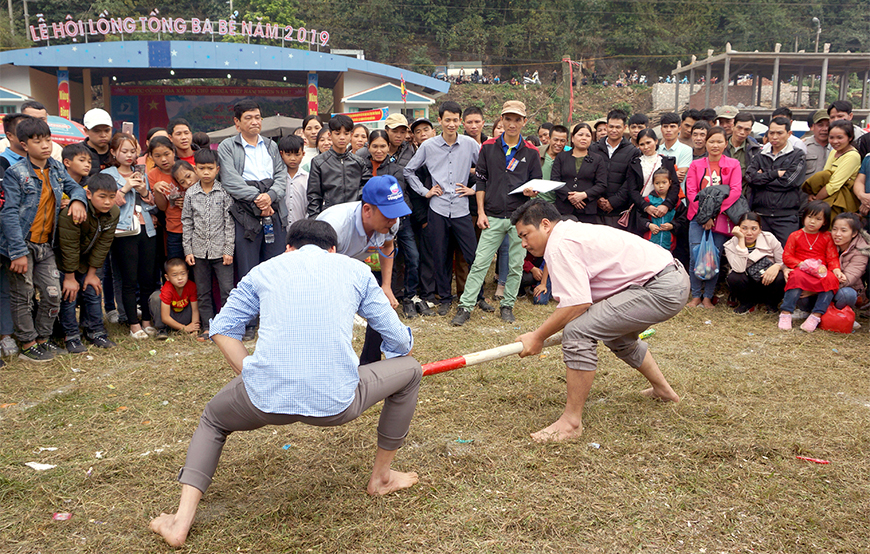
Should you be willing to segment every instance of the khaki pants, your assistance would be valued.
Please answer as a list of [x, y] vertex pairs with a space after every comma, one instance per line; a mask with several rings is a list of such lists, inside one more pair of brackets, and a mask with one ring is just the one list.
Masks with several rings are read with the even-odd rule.
[[411, 357], [398, 357], [358, 367], [359, 381], [354, 399], [349, 407], [339, 414], [322, 417], [267, 413], [256, 408], [249, 399], [242, 377], [238, 376], [229, 383], [207, 404], [188, 450], [185, 465], [179, 472], [178, 481], [196, 488], [204, 493], [210, 484], [227, 436], [234, 431], [253, 430], [269, 425], [286, 425], [298, 422], [323, 427], [339, 426], [355, 419], [367, 409], [378, 402], [384, 400], [378, 426], [378, 446], [386, 450], [396, 450], [404, 443], [415, 409], [422, 372], [420, 364]]

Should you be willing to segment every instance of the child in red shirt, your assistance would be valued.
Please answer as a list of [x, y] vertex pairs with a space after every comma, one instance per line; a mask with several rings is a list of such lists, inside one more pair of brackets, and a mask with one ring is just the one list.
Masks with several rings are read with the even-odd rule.
[[196, 285], [189, 278], [188, 267], [182, 258], [170, 258], [165, 264], [165, 283], [159, 291], [155, 291], [149, 299], [149, 306], [153, 315], [154, 325], [158, 330], [157, 340], [165, 340], [168, 336], [167, 327], [177, 331], [196, 334], [200, 327]]
[[789, 271], [778, 326], [782, 330], [792, 329], [791, 317], [798, 300], [805, 291], [816, 294], [816, 298], [811, 314], [800, 328], [807, 332], [812, 332], [816, 329], [839, 287], [839, 279], [842, 274], [839, 262], [839, 253], [828, 230], [830, 223], [831, 207], [823, 201], [813, 201], [808, 204], [804, 213], [804, 227], [790, 235], [786, 243], [783, 254], [783, 261]]

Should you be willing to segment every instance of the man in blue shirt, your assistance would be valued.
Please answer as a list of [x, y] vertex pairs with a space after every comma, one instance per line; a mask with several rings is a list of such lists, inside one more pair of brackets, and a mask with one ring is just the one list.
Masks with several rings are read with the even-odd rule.
[[[414, 343], [410, 329], [402, 324], [366, 264], [336, 253], [337, 234], [327, 222], [310, 219], [295, 221], [288, 231], [286, 252], [253, 268], [240, 282], [210, 326], [211, 336], [238, 375], [207, 404], [188, 450], [186, 461], [177, 479], [183, 484], [179, 509], [175, 514], [163, 514], [151, 521], [150, 528], [174, 547], [184, 544], [200, 499], [211, 483], [226, 437], [234, 431], [301, 422], [317, 426], [336, 426], [348, 423], [377, 402], [384, 401], [378, 425], [378, 448], [367, 490], [370, 495], [383, 495], [415, 485], [418, 474], [393, 471], [390, 463], [407, 435], [416, 404], [422, 369], [417, 361], [408, 356]], [[353, 316], [357, 313], [368, 319], [368, 325], [381, 333], [386, 360], [360, 366], [352, 346]], [[247, 320], [258, 314], [262, 317], [256, 351], [250, 355], [241, 340]]]

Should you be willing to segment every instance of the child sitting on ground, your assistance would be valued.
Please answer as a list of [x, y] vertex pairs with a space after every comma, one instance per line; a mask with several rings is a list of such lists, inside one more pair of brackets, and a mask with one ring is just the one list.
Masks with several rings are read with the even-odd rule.
[[524, 260], [523, 265], [523, 271], [520, 288], [520, 292], [529, 295], [533, 304], [538, 305], [544, 305], [548, 304], [552, 294], [551, 289], [551, 284], [548, 274], [548, 270], [543, 258], [537, 258], [529, 253]]
[[[62, 289], [62, 298], [59, 315], [59, 321], [64, 333], [64, 344], [69, 353], [79, 353], [88, 351], [82, 342], [76, 313], [77, 302], [81, 304], [81, 319], [86, 338], [98, 348], [111, 348], [117, 345], [107, 337], [107, 332], [103, 323], [101, 298], [102, 290], [101, 284], [102, 270], [106, 257], [110, 250], [121, 209], [115, 204], [117, 186], [114, 179], [107, 174], [97, 173], [89, 179], [87, 192], [88, 204], [87, 219], [79, 224], [74, 223], [67, 207], [61, 211], [58, 220], [58, 247], [56, 255]], [[88, 165], [91, 157], [87, 154]]]
[[811, 314], [801, 326], [804, 331], [812, 332], [816, 329], [839, 287], [839, 282], [844, 276], [840, 268], [838, 251], [829, 232], [831, 208], [826, 202], [816, 200], [809, 203], [805, 209], [803, 228], [792, 233], [786, 242], [782, 258], [789, 271], [778, 326], [782, 330], [792, 329], [792, 315], [798, 300], [804, 292], [812, 293], [817, 295]]
[[230, 213], [233, 200], [223, 189], [221, 183], [215, 179], [220, 170], [216, 153], [208, 149], [200, 149], [194, 155], [199, 181], [187, 190], [182, 210], [183, 248], [187, 264], [192, 267], [197, 291], [199, 320], [203, 328], [202, 339], [208, 338], [209, 323], [216, 313], [213, 304], [213, 278], [217, 278], [222, 306], [225, 304], [233, 285], [233, 259], [235, 231], [234, 221]]
[[196, 285], [189, 278], [189, 272], [184, 260], [180, 258], [171, 258], [164, 263], [165, 272], [164, 277], [166, 281], [160, 290], [153, 293], [149, 299], [149, 306], [153, 316], [154, 324], [158, 331], [156, 336], [157, 340], [165, 340], [168, 336], [167, 328], [196, 335], [200, 327]]
[[[68, 213], [74, 223], [82, 223], [87, 217], [87, 198], [81, 186], [72, 180], [63, 165], [50, 157], [52, 149], [51, 132], [47, 123], [41, 119], [29, 117], [19, 120], [16, 129], [16, 137], [27, 157], [10, 166], [5, 172], [2, 187], [6, 199], [0, 211], [0, 253], [8, 275], [10, 290], [10, 306], [15, 334], [21, 345], [19, 359], [35, 362], [47, 362], [64, 351], [49, 341], [59, 309], [61, 298], [57, 267], [52, 245], [62, 194], [66, 193], [71, 200]], [[31, 310], [35, 289], [39, 291], [39, 305], [35, 313]]]
[[[685, 205], [679, 201], [675, 207], [667, 211], [660, 217], [650, 217], [649, 213], [637, 211], [640, 216], [639, 222], [641, 229], [645, 231], [644, 238], [672, 252], [675, 250], [677, 232], [687, 224], [687, 211]], [[662, 206], [672, 185], [668, 169], [660, 168], [653, 173], [653, 190], [644, 199], [655, 207]]]

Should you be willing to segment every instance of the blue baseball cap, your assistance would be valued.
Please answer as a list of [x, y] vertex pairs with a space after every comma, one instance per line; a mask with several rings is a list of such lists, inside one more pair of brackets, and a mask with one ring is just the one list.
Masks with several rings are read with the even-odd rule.
[[376, 206], [383, 215], [389, 219], [396, 219], [410, 214], [411, 210], [405, 202], [403, 192], [396, 178], [390, 175], [372, 177], [365, 185], [362, 192], [362, 202]]

